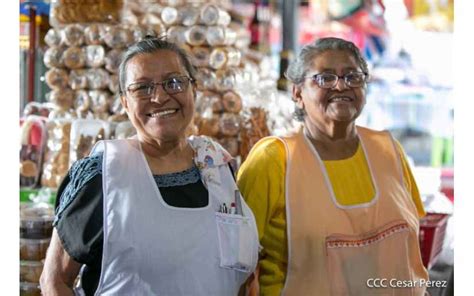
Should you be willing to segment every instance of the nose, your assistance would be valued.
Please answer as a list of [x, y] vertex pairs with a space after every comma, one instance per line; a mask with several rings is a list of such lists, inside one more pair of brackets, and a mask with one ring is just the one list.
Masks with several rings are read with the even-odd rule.
[[150, 99], [151, 102], [154, 102], [158, 104], [162, 104], [166, 102], [168, 100], [168, 96], [166, 92], [163, 89], [163, 88], [158, 85], [156, 85], [152, 93], [152, 95]]
[[346, 83], [344, 77], [338, 77], [338, 79], [336, 85], [332, 88], [339, 91], [347, 90], [345, 89], [349, 88]]

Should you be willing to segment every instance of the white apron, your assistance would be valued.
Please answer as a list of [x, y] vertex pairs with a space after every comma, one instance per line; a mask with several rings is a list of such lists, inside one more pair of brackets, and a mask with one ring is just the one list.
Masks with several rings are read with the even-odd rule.
[[[225, 202], [229, 205], [233, 200], [237, 188], [227, 163], [229, 156], [221, 146], [204, 137], [192, 137], [188, 140], [196, 153], [195, 160], [209, 194], [209, 205], [201, 208], [180, 208], [169, 206], [163, 199], [136, 139], [100, 141], [93, 151], [104, 150], [102, 173], [104, 204], [103, 246], [102, 269], [99, 284], [95, 295], [220, 295], [237, 295], [240, 286], [255, 269], [258, 253], [258, 238], [255, 220], [252, 213], [239, 194], [244, 216], [217, 213], [221, 204]], [[234, 260], [245, 263], [236, 267], [225, 263]]]

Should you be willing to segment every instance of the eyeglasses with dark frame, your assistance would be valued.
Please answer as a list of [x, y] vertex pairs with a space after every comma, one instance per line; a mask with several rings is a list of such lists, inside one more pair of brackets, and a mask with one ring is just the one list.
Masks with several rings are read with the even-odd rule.
[[309, 78], [313, 80], [320, 88], [326, 89], [330, 89], [336, 87], [337, 83], [338, 83], [339, 79], [343, 79], [346, 85], [352, 88], [362, 87], [367, 80], [369, 74], [362, 72], [351, 72], [341, 76], [330, 73], [320, 73], [309, 76], [304, 78]]
[[167, 94], [172, 95], [184, 92], [188, 87], [190, 82], [193, 83], [194, 79], [187, 76], [177, 76], [164, 80], [160, 82], [142, 82], [130, 84], [126, 89], [130, 94], [134, 98], [138, 100], [143, 100], [150, 99], [155, 94], [157, 85], [161, 85], [163, 89]]

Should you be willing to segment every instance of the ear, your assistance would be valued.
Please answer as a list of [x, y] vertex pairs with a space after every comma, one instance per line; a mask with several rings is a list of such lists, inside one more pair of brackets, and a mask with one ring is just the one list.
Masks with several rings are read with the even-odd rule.
[[121, 96], [120, 94], [120, 97], [121, 103], [127, 114], [128, 116], [129, 112], [129, 106], [126, 96], [122, 94]]
[[300, 85], [296, 85], [294, 84], [292, 88], [292, 99], [299, 108], [304, 109], [304, 104], [303, 99], [301, 95], [302, 91], [302, 87]]

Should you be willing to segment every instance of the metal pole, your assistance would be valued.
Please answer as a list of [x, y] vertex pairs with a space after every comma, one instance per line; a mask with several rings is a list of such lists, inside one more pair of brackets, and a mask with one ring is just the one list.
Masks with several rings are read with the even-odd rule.
[[29, 39], [28, 62], [28, 78], [27, 83], [28, 87], [27, 98], [28, 102], [34, 101], [35, 73], [36, 48], [36, 30], [37, 32], [36, 23], [36, 9], [33, 5], [29, 5]]
[[283, 42], [282, 46], [282, 50], [280, 54], [280, 73], [277, 85], [279, 90], [288, 90], [288, 81], [285, 77], [284, 74], [293, 56], [297, 49], [298, 35], [297, 25], [298, 25], [297, 18], [298, 20], [299, 0], [282, 0], [281, 11], [282, 9], [282, 38]]

